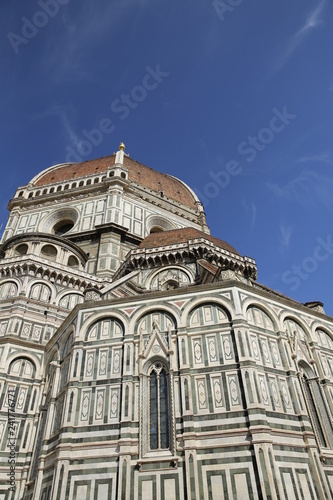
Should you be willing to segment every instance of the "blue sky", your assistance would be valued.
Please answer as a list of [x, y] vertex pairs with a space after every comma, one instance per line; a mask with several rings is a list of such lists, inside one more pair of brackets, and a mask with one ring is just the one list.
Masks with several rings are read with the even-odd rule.
[[19, 185], [25, 185], [35, 174], [51, 165], [77, 157], [83, 160], [112, 154], [123, 140], [130, 156], [158, 170], [177, 176], [195, 188], [205, 203], [207, 218], [212, 234], [229, 242], [242, 254], [256, 258], [260, 282], [302, 302], [317, 300], [324, 302], [326, 313], [333, 315], [331, 284], [333, 269], [333, 229], [331, 224], [333, 203], [333, 113], [332, 4], [327, 0], [204, 0], [111, 0], [48, 0], [32, 1], [2, 0], [1, 5], [1, 128], [2, 176], [0, 203], [0, 224], [6, 225], [8, 201]]

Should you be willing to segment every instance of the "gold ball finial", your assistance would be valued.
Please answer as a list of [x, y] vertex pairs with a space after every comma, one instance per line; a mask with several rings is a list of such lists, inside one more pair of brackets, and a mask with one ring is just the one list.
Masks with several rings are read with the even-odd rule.
[[120, 150], [124, 151], [125, 149], [125, 144], [122, 142], [121, 142], [119, 147], [119, 151]]

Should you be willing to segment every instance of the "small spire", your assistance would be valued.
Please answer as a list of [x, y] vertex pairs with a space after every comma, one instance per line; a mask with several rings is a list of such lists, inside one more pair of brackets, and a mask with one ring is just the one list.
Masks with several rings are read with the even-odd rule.
[[125, 145], [122, 141], [119, 146], [119, 150], [124, 151], [125, 151]]

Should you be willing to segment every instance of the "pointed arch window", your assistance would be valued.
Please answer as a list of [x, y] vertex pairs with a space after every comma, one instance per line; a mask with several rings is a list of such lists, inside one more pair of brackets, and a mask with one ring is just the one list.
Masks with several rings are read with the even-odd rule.
[[333, 448], [333, 427], [331, 417], [318, 379], [309, 366], [305, 366], [302, 362], [301, 367], [301, 371], [302, 375], [301, 380], [304, 392], [310, 418], [319, 446], [324, 447]]
[[325, 447], [327, 446], [327, 442], [324, 434], [322, 425], [315, 398], [314, 399], [313, 389], [316, 384], [316, 381], [311, 381], [303, 372], [302, 382], [306, 396], [307, 401], [308, 403], [310, 416], [312, 420], [314, 429], [315, 429], [317, 438], [321, 446]]
[[169, 409], [169, 376], [165, 367], [160, 363], [156, 362], [150, 369], [149, 378], [149, 446], [150, 451], [159, 450], [165, 450], [170, 448], [170, 432]]

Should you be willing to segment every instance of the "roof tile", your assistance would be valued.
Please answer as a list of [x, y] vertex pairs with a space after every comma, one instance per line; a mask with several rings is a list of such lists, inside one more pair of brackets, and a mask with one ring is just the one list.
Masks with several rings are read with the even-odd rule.
[[[193, 210], [196, 210], [196, 199], [188, 188], [179, 180], [169, 175], [159, 172], [136, 161], [127, 156], [124, 156], [124, 165], [128, 170], [128, 174], [129, 180], [144, 186], [158, 193], [163, 191], [164, 195], [187, 206]], [[106, 172], [109, 166], [114, 165], [115, 159], [115, 155], [87, 161], [81, 163], [60, 165], [56, 168], [50, 169], [40, 176], [35, 182], [35, 186], [42, 186], [59, 182], [76, 179], [85, 176]]]
[[154, 233], [149, 235], [140, 243], [139, 248], [144, 248], [148, 249], [158, 247], [162, 247], [173, 244], [177, 244], [184, 243], [190, 240], [197, 239], [205, 239], [210, 241], [217, 246], [223, 249], [233, 253], [239, 255], [236, 249], [224, 241], [214, 237], [199, 230], [194, 228], [181, 228], [179, 229]]

